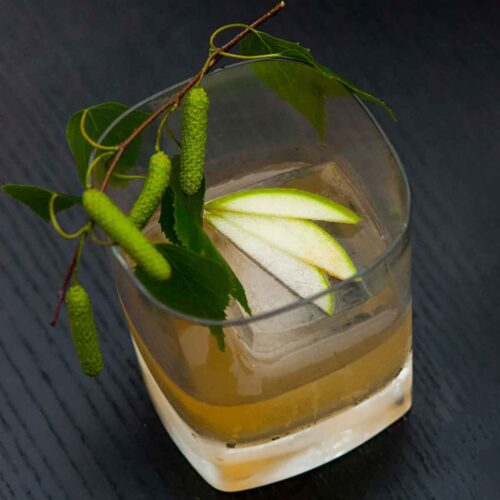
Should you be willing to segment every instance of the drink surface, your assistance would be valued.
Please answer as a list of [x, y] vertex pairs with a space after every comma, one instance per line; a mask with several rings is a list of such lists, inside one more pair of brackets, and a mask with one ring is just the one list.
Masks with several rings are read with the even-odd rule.
[[[158, 319], [155, 327], [134, 321], [131, 303], [124, 306], [134, 340], [155, 380], [176, 411], [193, 430], [201, 435], [232, 446], [276, 438], [311, 425], [335, 413], [353, 406], [385, 386], [398, 375], [411, 353], [411, 308], [406, 296], [402, 297], [397, 276], [380, 280], [380, 287], [361, 281], [346, 294], [336, 296], [336, 311], [331, 317], [311, 303], [260, 321], [225, 328], [227, 350], [222, 354], [205, 327], [171, 317]], [[364, 219], [358, 225], [322, 224], [347, 250], [359, 269], [368, 266], [387, 246], [382, 229], [378, 225], [367, 203], [334, 162], [314, 166], [298, 163], [274, 166], [260, 172], [258, 177], [247, 178], [214, 187], [206, 194], [209, 199], [243, 188], [267, 186], [294, 187], [326, 196], [349, 207]], [[262, 268], [214, 231], [210, 230], [211, 236], [243, 284], [255, 315], [295, 302], [298, 298], [267, 271]], [[156, 221], [147, 228], [149, 238], [160, 241], [163, 237]], [[228, 318], [241, 318], [245, 313], [233, 302], [228, 311]]]

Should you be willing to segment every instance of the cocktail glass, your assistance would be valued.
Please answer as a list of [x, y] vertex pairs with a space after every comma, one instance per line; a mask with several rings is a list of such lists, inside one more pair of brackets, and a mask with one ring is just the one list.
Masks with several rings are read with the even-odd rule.
[[[366, 107], [341, 86], [302, 64], [288, 61], [261, 61], [233, 65], [214, 72], [203, 81], [210, 98], [206, 172], [207, 200], [242, 189], [260, 186], [295, 187], [329, 197], [355, 210], [364, 220], [357, 225], [323, 224], [348, 250], [360, 272], [347, 281], [333, 281], [327, 293], [335, 294], [335, 312], [329, 316], [314, 304], [316, 297], [300, 298], [274, 278], [271, 269], [263, 269], [207, 225], [207, 230], [245, 287], [254, 314], [250, 318], [237, 303], [230, 303], [225, 321], [209, 321], [180, 313], [156, 301], [135, 277], [129, 261], [117, 247], [111, 250], [114, 277], [148, 393], [169, 435], [197, 471], [214, 487], [228, 492], [252, 488], [296, 475], [340, 456], [371, 438], [405, 414], [411, 406], [412, 368], [410, 270], [410, 194], [406, 176], [392, 146]], [[181, 83], [145, 99], [115, 121], [108, 132], [131, 110], [151, 111], [179, 89]], [[110, 190], [111, 197], [127, 211], [141, 186]], [[143, 137], [139, 164], [146, 165], [153, 148], [154, 130]], [[207, 326], [223, 325], [226, 339], [226, 352], [220, 352]], [[163, 239], [155, 216], [145, 230], [152, 240]], [[177, 145], [165, 136], [166, 151], [174, 153]], [[180, 130], [178, 113], [171, 120], [173, 130]], [[317, 134], [324, 128], [324, 141]]]

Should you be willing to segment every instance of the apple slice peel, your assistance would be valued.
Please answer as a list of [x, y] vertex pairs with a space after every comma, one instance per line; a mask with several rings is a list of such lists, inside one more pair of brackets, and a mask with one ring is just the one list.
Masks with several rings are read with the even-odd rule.
[[306, 263], [316, 267], [341, 280], [346, 279], [357, 273], [356, 267], [343, 247], [328, 233], [313, 222], [299, 219], [245, 214], [225, 211], [216, 213], [251, 234]]
[[353, 224], [362, 220], [358, 215], [348, 208], [325, 197], [309, 192], [298, 189], [288, 188], [257, 188], [237, 192], [215, 199], [207, 204], [206, 208], [211, 211], [240, 212], [248, 214], [273, 216]]
[[[235, 245], [300, 297], [307, 298], [328, 289], [330, 285], [324, 274], [317, 268], [281, 250], [275, 246], [250, 233], [224, 215], [215, 213], [207, 212], [206, 218], [209, 223]], [[315, 304], [328, 314], [332, 314], [334, 309], [334, 298], [332, 293], [328, 293], [314, 300]]]

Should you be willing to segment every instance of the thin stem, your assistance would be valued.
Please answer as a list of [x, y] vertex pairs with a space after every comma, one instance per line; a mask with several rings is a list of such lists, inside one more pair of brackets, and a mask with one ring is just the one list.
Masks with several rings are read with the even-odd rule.
[[218, 55], [218, 51], [209, 49], [209, 55], [205, 61], [205, 62], [198, 74], [194, 76], [198, 76], [196, 83], [195, 81], [195, 86], [199, 86], [203, 78], [203, 77], [210, 69], [213, 58]]
[[71, 240], [79, 237], [83, 234], [88, 231], [89, 227], [89, 223], [86, 224], [79, 229], [73, 233], [68, 233], [64, 231], [57, 220], [56, 216], [55, 207], [55, 201], [58, 195], [57, 193], [53, 193], [50, 199], [49, 204], [49, 212], [50, 218], [52, 225], [58, 234], [65, 239]]
[[281, 55], [279, 53], [265, 54], [259, 55], [249, 56], [221, 51], [220, 52], [223, 56], [235, 59], [246, 60], [250, 60], [271, 59], [275, 59]]
[[76, 261], [73, 274], [75, 281], [79, 280], [78, 279], [78, 271], [82, 253], [86, 238], [87, 234], [83, 234], [81, 238], [80, 239], [76, 254]]
[[95, 234], [96, 233], [92, 232], [91, 231], [90, 236], [93, 242], [97, 244], [97, 245], [109, 247], [114, 245], [115, 243], [111, 241], [107, 241], [99, 239]]
[[161, 137], [163, 128], [166, 128], [171, 138], [175, 141], [179, 147], [180, 144], [172, 130], [168, 124], [168, 119], [172, 112], [174, 112], [177, 108], [177, 104], [174, 104], [165, 114], [162, 119], [156, 133], [155, 149], [158, 153], [161, 149]]
[[117, 151], [120, 145], [111, 146], [107, 146], [100, 144], [92, 139], [88, 134], [85, 127], [86, 118], [90, 108], [86, 108], [82, 114], [80, 125], [80, 130], [82, 135], [89, 144], [96, 149], [103, 150], [113, 151]]
[[181, 143], [180, 141], [175, 134], [175, 133], [168, 122], [168, 120], [165, 125], [165, 130], [166, 128], [167, 133], [172, 140], [174, 142], [175, 142], [178, 147], [181, 148]]
[[232, 23], [220, 27], [215, 30], [212, 34], [209, 39], [209, 43], [210, 49], [215, 52], [220, 49], [215, 45], [215, 38], [222, 32], [228, 29], [235, 28], [244, 28], [254, 33], [257, 31], [251, 26], [243, 23]]
[[173, 105], [177, 105], [187, 92], [199, 82], [207, 72], [211, 70], [223, 56], [219, 52], [227, 52], [238, 43], [254, 29], [261, 25], [275, 15], [285, 7], [285, 2], [280, 0], [273, 8], [235, 36], [218, 50], [210, 54], [207, 62], [200, 71], [191, 78], [176, 94], [172, 96], [161, 106], [156, 110], [129, 135], [120, 145], [107, 170], [106, 175], [100, 187], [101, 191], [105, 191], [108, 185], [114, 169], [126, 149], [133, 140], [157, 118]]
[[240, 23], [233, 23], [220, 27], [214, 31], [209, 39], [210, 49], [213, 53], [215, 52], [223, 56], [232, 58], [237, 59], [248, 60], [252, 60], [270, 58], [275, 58], [281, 55], [278, 53], [257, 55], [251, 56], [247, 56], [239, 54], [230, 53], [220, 48], [215, 45], [215, 38], [222, 32], [228, 29], [239, 27], [243, 27], [249, 30], [255, 34], [258, 32], [251, 26], [246, 24]]
[[59, 317], [62, 304], [64, 302], [67, 290], [71, 281], [71, 279], [79, 263], [85, 240], [86, 236], [85, 232], [80, 238], [79, 243], [74, 252], [73, 257], [62, 284], [57, 294], [57, 301], [53, 315], [50, 321], [50, 326], [55, 326]]
[[113, 177], [124, 180], [142, 180], [146, 179], [146, 175], [136, 174], [127, 174], [113, 173]]
[[87, 169], [87, 170], [85, 178], [85, 185], [88, 190], [92, 187], [91, 177], [94, 170], [103, 158], [113, 155], [114, 152], [110, 151], [103, 153], [95, 158], [94, 159]]

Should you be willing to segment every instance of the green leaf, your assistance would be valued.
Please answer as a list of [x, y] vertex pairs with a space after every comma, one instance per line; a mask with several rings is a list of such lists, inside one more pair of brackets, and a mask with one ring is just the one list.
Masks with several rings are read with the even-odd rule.
[[324, 140], [326, 124], [326, 116], [325, 107], [327, 96], [334, 95], [348, 95], [348, 91], [339, 83], [326, 78], [318, 73], [313, 69], [299, 65], [294, 65], [284, 61], [274, 60], [276, 61], [259, 62], [252, 65], [259, 78], [285, 101], [306, 118], [313, 125], [322, 141]]
[[170, 188], [174, 194], [174, 228], [177, 236], [183, 246], [199, 254], [202, 248], [202, 238], [201, 234], [203, 234], [202, 226], [205, 190], [205, 183], [204, 178], [200, 189], [193, 195], [185, 194], [181, 187], [180, 178], [180, 155], [175, 155], [172, 159], [172, 170], [170, 184]]
[[165, 235], [170, 242], [175, 244], [182, 245], [175, 231], [174, 226], [175, 222], [174, 213], [174, 207], [175, 195], [172, 189], [169, 187], [165, 192], [162, 198], [161, 203], [159, 223], [162, 230]]
[[394, 121], [396, 121], [395, 115], [391, 107], [388, 106], [385, 102], [363, 90], [352, 83], [343, 77], [335, 73], [327, 67], [319, 63], [315, 62], [314, 64], [314, 68], [321, 72], [324, 75], [337, 81], [341, 83], [346, 87], [360, 99], [369, 101], [379, 105], [385, 110]]
[[[5, 184], [1, 188], [13, 198], [27, 206], [40, 217], [47, 222], [50, 222], [49, 205], [50, 200], [54, 192], [50, 190], [31, 185], [13, 184]], [[56, 213], [83, 202], [80, 197], [59, 193], [57, 191], [57, 197], [54, 204], [54, 208]]]
[[[162, 303], [180, 312], [205, 319], [218, 320], [225, 320], [225, 310], [229, 301], [229, 293], [230, 285], [228, 276], [224, 268], [216, 262], [208, 258], [199, 255], [185, 248], [168, 244], [157, 244], [157, 248], [171, 264], [172, 274], [168, 280], [160, 281], [153, 279], [139, 267], [136, 270], [136, 275], [152, 295]], [[217, 336], [218, 344], [223, 343], [222, 327], [212, 327], [211, 332]]]
[[204, 179], [198, 192], [193, 195], [188, 195], [183, 192], [180, 182], [180, 156], [175, 154], [172, 158], [172, 169], [169, 186], [164, 195], [162, 200], [160, 218], [160, 224], [168, 239], [173, 243], [180, 244], [189, 249], [197, 253], [201, 250], [200, 228], [202, 224], [202, 218], [204, 202], [205, 186]]
[[315, 62], [310, 50], [301, 46], [299, 43], [281, 39], [261, 31], [255, 30], [247, 35], [241, 42], [240, 47], [242, 55], [257, 56], [270, 54], [274, 54], [278, 57], [289, 59], [305, 63], [314, 67]]
[[217, 344], [219, 350], [223, 352], [225, 351], [225, 343], [223, 329], [221, 326], [212, 326], [214, 325], [210, 326], [209, 327], [211, 334], [215, 336]]
[[[67, 124], [66, 135], [69, 146], [76, 163], [78, 175], [82, 183], [84, 183], [90, 154], [93, 148], [81, 134], [80, 125], [82, 115], [85, 110], [80, 110], [71, 116]], [[104, 103], [90, 107], [86, 118], [85, 127], [86, 132], [96, 142], [100, 137], [113, 122], [129, 108], [125, 105], [118, 103]], [[149, 115], [148, 113], [133, 111], [121, 120], [109, 133], [103, 142], [104, 145], [117, 145], [129, 136]], [[136, 164], [142, 141], [140, 134], [126, 149], [119, 161], [115, 173], [123, 173]], [[112, 179], [112, 184], [117, 186], [127, 184], [124, 180]], [[97, 173], [102, 176], [104, 169]]]
[[250, 316], [252, 313], [249, 306], [245, 291], [243, 286], [232, 269], [211, 240], [202, 228], [200, 228], [201, 232], [200, 236], [201, 246], [200, 254], [220, 264], [225, 270], [228, 276], [230, 285], [230, 293], [241, 305]]
[[278, 54], [282, 58], [304, 63], [315, 70], [326, 79], [314, 79], [301, 69], [289, 64], [279, 62], [275, 60], [271, 63], [258, 63], [253, 66], [259, 77], [279, 95], [307, 118], [314, 126], [322, 140], [324, 135], [324, 106], [327, 95], [339, 95], [339, 86], [329, 85], [328, 81], [340, 84], [360, 98], [379, 104], [395, 119], [394, 115], [391, 109], [386, 103], [356, 86], [347, 80], [316, 61], [311, 54], [310, 50], [296, 43], [281, 39], [260, 31], [255, 31], [242, 40], [240, 46], [241, 54], [251, 56], [273, 54]]
[[244, 308], [250, 315], [251, 313], [243, 286], [224, 258], [217, 249], [203, 229], [203, 216], [205, 185], [204, 180], [198, 192], [193, 195], [188, 195], [184, 193], [181, 187], [179, 175], [180, 171], [180, 155], [175, 155], [172, 159], [172, 169], [169, 187], [162, 200], [160, 216], [160, 225], [170, 242], [181, 245], [190, 250], [214, 261], [224, 268], [230, 281], [230, 293]]

